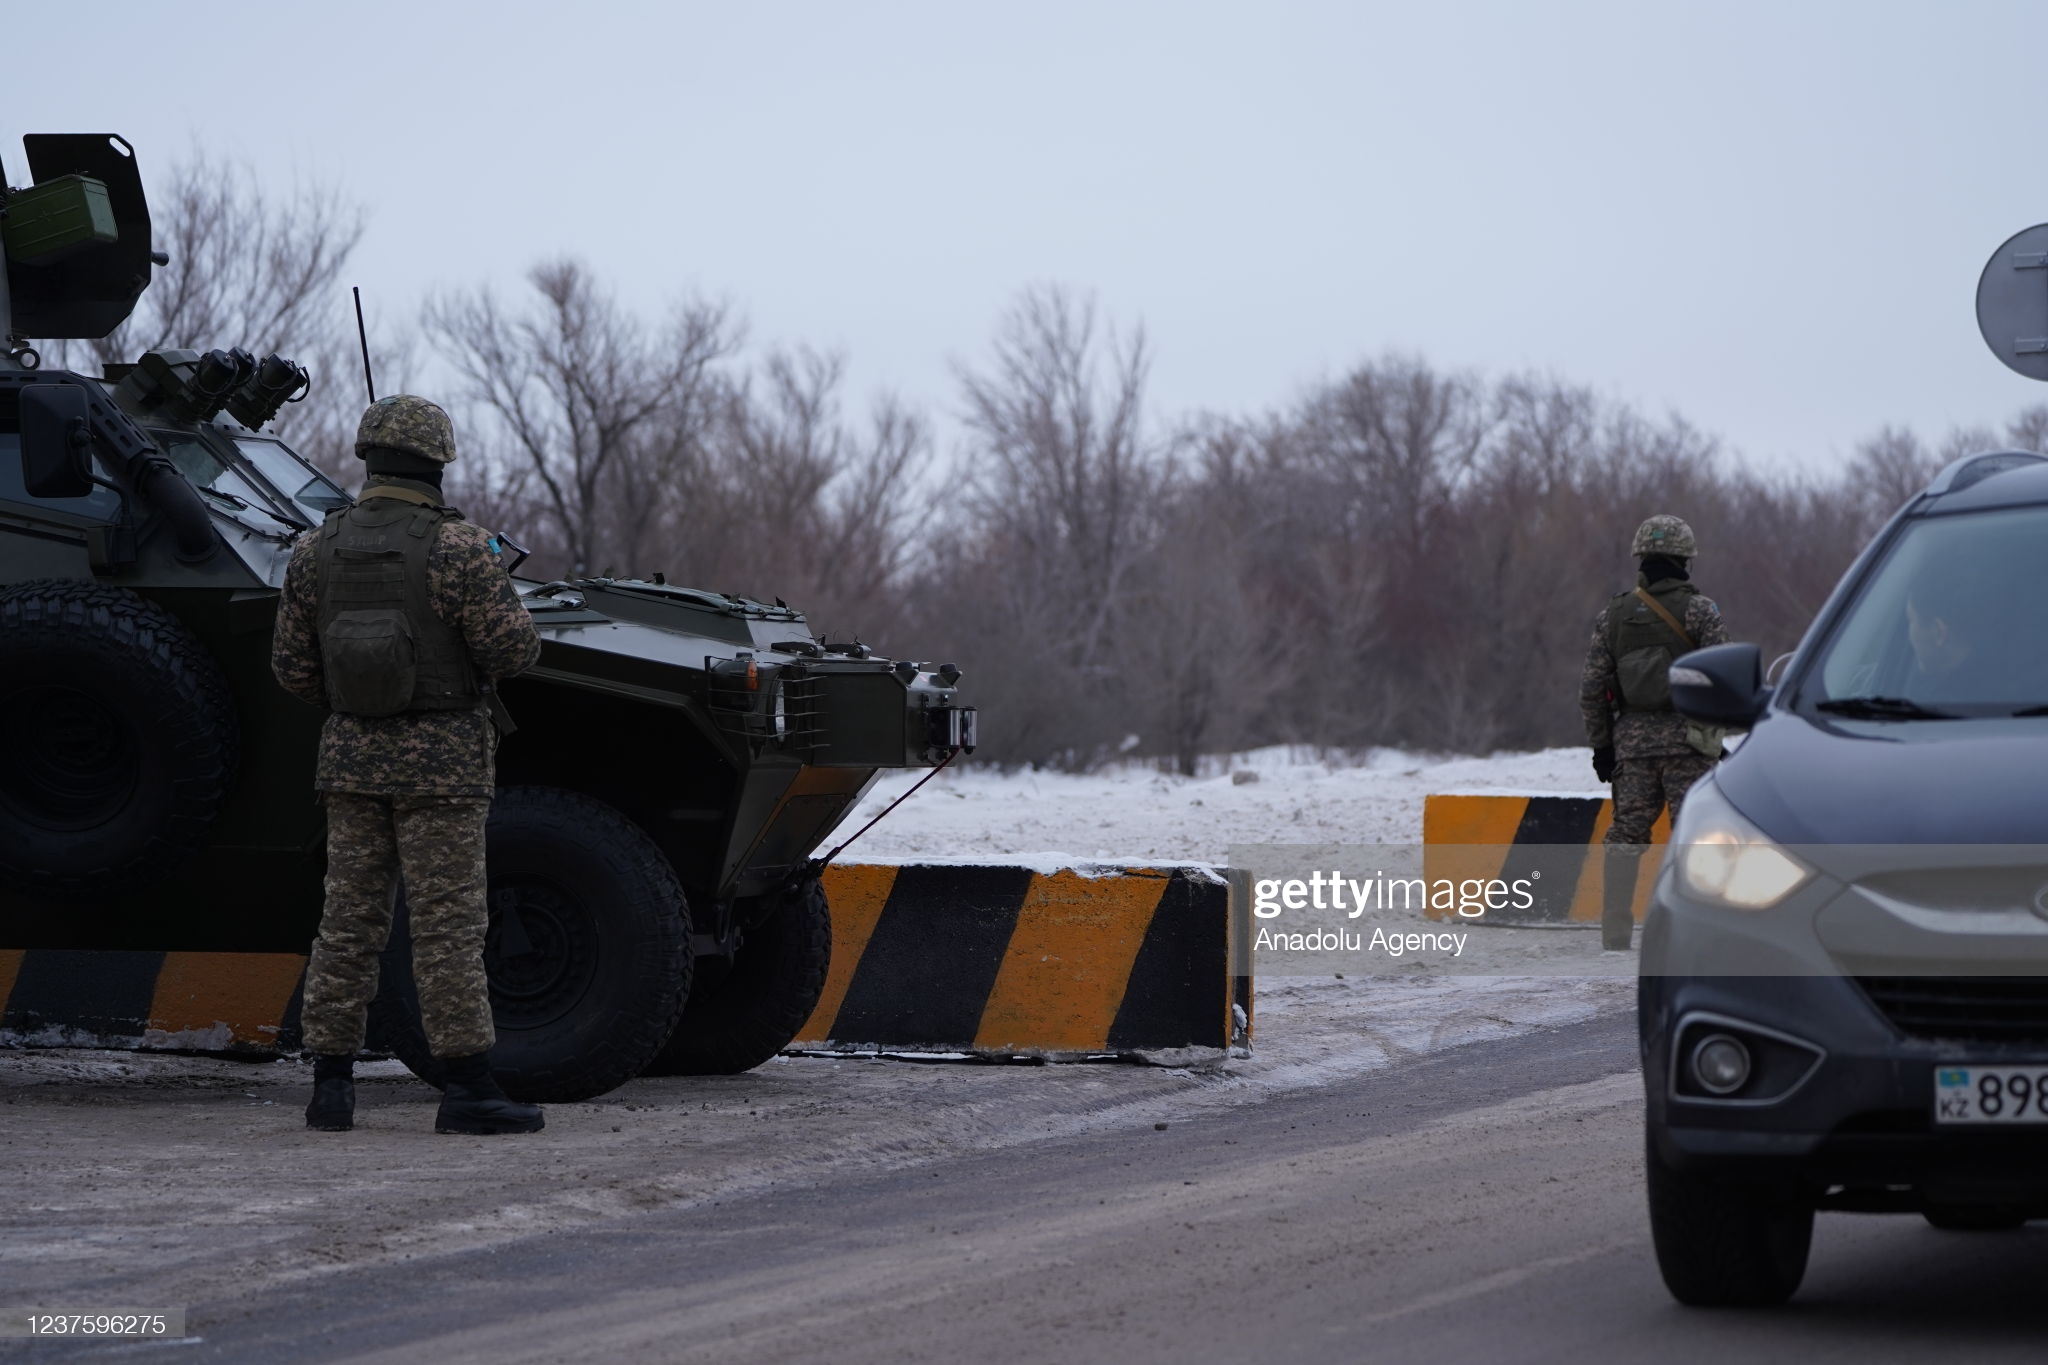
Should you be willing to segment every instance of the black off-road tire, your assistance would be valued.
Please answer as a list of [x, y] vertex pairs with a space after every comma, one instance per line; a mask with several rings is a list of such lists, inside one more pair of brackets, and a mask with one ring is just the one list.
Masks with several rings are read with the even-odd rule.
[[1803, 1278], [1810, 1249], [1815, 1208], [1790, 1189], [1677, 1170], [1662, 1161], [1652, 1135], [1646, 1143], [1646, 1171], [1650, 1219], [1658, 1264], [1668, 1291], [1681, 1303], [1690, 1306], [1762, 1307], [1781, 1304], [1790, 1298]]
[[2006, 1205], [1935, 1205], [1924, 1210], [1923, 1217], [1930, 1226], [1943, 1231], [1966, 1232], [1995, 1232], [2016, 1230], [2029, 1221], [2026, 1211]]
[[207, 649], [169, 611], [126, 590], [82, 581], [34, 580], [0, 590], [0, 881], [36, 896], [71, 899], [131, 892], [157, 882], [204, 845], [232, 786], [237, 766], [239, 727], [229, 686]]
[[[497, 1037], [491, 1056], [494, 1077], [511, 1098], [532, 1102], [574, 1102], [605, 1093], [639, 1074], [672, 1034], [690, 989], [692, 963], [686, 898], [667, 859], [649, 836], [609, 804], [579, 793], [544, 787], [512, 787], [498, 791], [486, 829], [491, 922], [485, 950]], [[422, 1030], [412, 973], [410, 930], [402, 900], [383, 960], [380, 990], [371, 1008], [373, 1041], [395, 1053], [415, 1074], [439, 1088], [444, 1077]]]
[[774, 1057], [793, 1040], [819, 1003], [831, 955], [831, 921], [825, 892], [818, 878], [808, 878], [787, 894], [757, 922], [743, 929], [740, 944], [729, 966], [715, 979], [708, 974], [692, 995], [667, 1046], [646, 1069], [649, 1075], [741, 1074]]

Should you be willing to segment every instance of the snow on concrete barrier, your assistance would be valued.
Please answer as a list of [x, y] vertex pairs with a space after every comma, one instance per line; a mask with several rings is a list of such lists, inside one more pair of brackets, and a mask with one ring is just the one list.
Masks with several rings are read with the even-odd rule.
[[[1100, 865], [999, 866], [928, 862], [902, 865], [833, 865], [824, 873], [835, 946], [822, 1000], [793, 1047], [831, 1050], [949, 1052], [1062, 1059], [1110, 1054], [1174, 1056], [1183, 1049], [1221, 1050], [1246, 1040], [1251, 1006], [1249, 977], [1234, 977], [1225, 878], [1210, 867], [1147, 868]], [[261, 1052], [297, 1046], [298, 992], [306, 958], [300, 954], [39, 950], [0, 950], [0, 1044]]]
[[92, 1046], [210, 1051], [272, 1051], [278, 1046], [281, 1026], [296, 1018], [297, 991], [306, 959], [300, 954], [37, 949], [0, 951], [0, 1042], [32, 1046]]
[[1191, 1050], [1220, 1052], [1248, 1038], [1251, 984], [1232, 960], [1227, 882], [1207, 866], [1158, 868], [1099, 864], [995, 865], [931, 861], [829, 868], [826, 883], [835, 933], [831, 970], [820, 1002], [793, 1047], [857, 1051], [913, 1051], [1066, 1059], [1115, 1054], [1177, 1060]]
[[[1433, 794], [1426, 797], [1424, 809], [1425, 874], [1428, 878], [1528, 880], [1535, 902], [1526, 909], [1489, 910], [1477, 923], [1538, 924], [1597, 924], [1601, 917], [1604, 874], [1602, 843], [1613, 818], [1608, 798], [1579, 794]], [[1635, 918], [1644, 916], [1662, 849], [1653, 849], [1639, 867], [1634, 894]], [[1669, 814], [1661, 815], [1652, 830], [1652, 844], [1663, 845], [1669, 838]], [[1430, 910], [1432, 918], [1456, 918], [1453, 910]]]

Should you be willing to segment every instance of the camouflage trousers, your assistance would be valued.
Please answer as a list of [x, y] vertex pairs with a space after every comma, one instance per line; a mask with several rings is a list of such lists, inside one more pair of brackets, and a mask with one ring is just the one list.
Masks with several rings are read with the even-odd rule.
[[1612, 780], [1613, 818], [1604, 840], [1607, 845], [1648, 846], [1657, 816], [1668, 806], [1675, 822], [1687, 790], [1711, 769], [1715, 761], [1697, 753], [1619, 759]]
[[468, 1056], [489, 1050], [495, 1039], [483, 954], [487, 923], [484, 831], [488, 798], [323, 793], [327, 819], [327, 865], [324, 912], [305, 977], [301, 1020], [305, 1045], [316, 1054], [351, 1055], [363, 1046], [368, 1005], [378, 986], [379, 958], [391, 931], [395, 886], [402, 871], [411, 929], [413, 970], [426, 1038], [436, 1057]]

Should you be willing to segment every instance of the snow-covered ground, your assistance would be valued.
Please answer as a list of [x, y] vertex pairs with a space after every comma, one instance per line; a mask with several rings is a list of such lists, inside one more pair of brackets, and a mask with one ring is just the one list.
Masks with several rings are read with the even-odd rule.
[[[1354, 757], [1271, 747], [1218, 760], [1205, 775], [1187, 779], [1137, 762], [1086, 775], [973, 768], [942, 772], [846, 850], [845, 861], [933, 858], [1022, 861], [1039, 867], [1063, 863], [1170, 862], [1228, 863], [1232, 845], [1280, 844], [1333, 845], [1420, 844], [1425, 797], [1445, 793], [1606, 795], [1583, 747], [1453, 758], [1382, 749]], [[1359, 969], [1406, 978], [1530, 976], [1562, 978], [1633, 976], [1635, 955], [1601, 952], [1596, 934], [1475, 922], [1439, 923], [1417, 913], [1378, 916], [1387, 931], [1461, 931], [1468, 939], [1455, 961], [1427, 954], [1332, 963], [1355, 978]], [[863, 801], [839, 837], [843, 839], [913, 784], [921, 773], [890, 773]], [[1282, 977], [1260, 978], [1260, 993], [1277, 1006]]]
[[[1232, 844], [1291, 843], [1388, 844], [1421, 842], [1423, 801], [1431, 793], [1607, 793], [1594, 779], [1587, 749], [1567, 748], [1479, 757], [1435, 757], [1378, 749], [1359, 757], [1322, 755], [1303, 749], [1267, 748], [1221, 760], [1213, 773], [1192, 779], [1160, 772], [1150, 764], [1130, 764], [1088, 775], [1025, 771], [1007, 774], [972, 766], [942, 773], [853, 845], [845, 858], [1064, 856], [1097, 861], [1161, 860], [1224, 863]], [[849, 834], [916, 781], [921, 772], [892, 773], [877, 784], [843, 828]]]
[[[53, 1302], [101, 1272], [108, 1246], [148, 1246], [155, 1302], [195, 1302], [340, 1269], [510, 1241], [850, 1173], [904, 1169], [973, 1150], [1008, 1149], [1024, 1164], [1034, 1142], [1112, 1130], [1148, 1134], [1172, 1121], [1224, 1122], [1232, 1110], [1390, 1067], [1419, 1056], [1629, 1009], [1634, 955], [1600, 953], [1597, 935], [1495, 927], [1474, 930], [1467, 964], [1456, 972], [1411, 956], [1392, 974], [1258, 977], [1253, 1051], [1188, 1066], [931, 1066], [860, 1057], [783, 1057], [742, 1076], [644, 1078], [586, 1103], [550, 1105], [547, 1130], [478, 1162], [471, 1142], [425, 1142], [436, 1096], [391, 1062], [361, 1068], [359, 1129], [341, 1142], [305, 1132], [298, 1115], [310, 1074], [300, 1058], [258, 1065], [195, 1056], [0, 1048], [0, 1233], [0, 1276]], [[1087, 777], [969, 770], [941, 775], [848, 851], [848, 859], [936, 856], [1045, 861], [1223, 862], [1234, 843], [1417, 843], [1425, 797], [1434, 792], [1595, 791], [1585, 750], [1448, 759], [1380, 751], [1353, 762], [1273, 749], [1234, 758], [1212, 775], [1186, 780], [1136, 765]], [[864, 803], [863, 820], [909, 783], [895, 774]]]

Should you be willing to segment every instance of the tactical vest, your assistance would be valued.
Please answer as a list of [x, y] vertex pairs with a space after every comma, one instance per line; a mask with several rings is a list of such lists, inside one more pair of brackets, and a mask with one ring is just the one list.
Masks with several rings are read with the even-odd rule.
[[[1668, 671], [1677, 656], [1695, 648], [1695, 643], [1680, 636], [1632, 591], [1614, 596], [1608, 607], [1606, 644], [1614, 662], [1621, 695], [1617, 700], [1624, 711], [1671, 711]], [[1685, 623], [1691, 599], [1699, 593], [1696, 587], [1684, 580], [1666, 580], [1647, 590], [1672, 616]]]
[[427, 567], [443, 521], [456, 514], [442, 507], [419, 505], [370, 490], [359, 504], [329, 513], [322, 528], [318, 557], [318, 628], [329, 702], [337, 713], [383, 717], [404, 712], [476, 709], [483, 699], [462, 634], [432, 612]]

